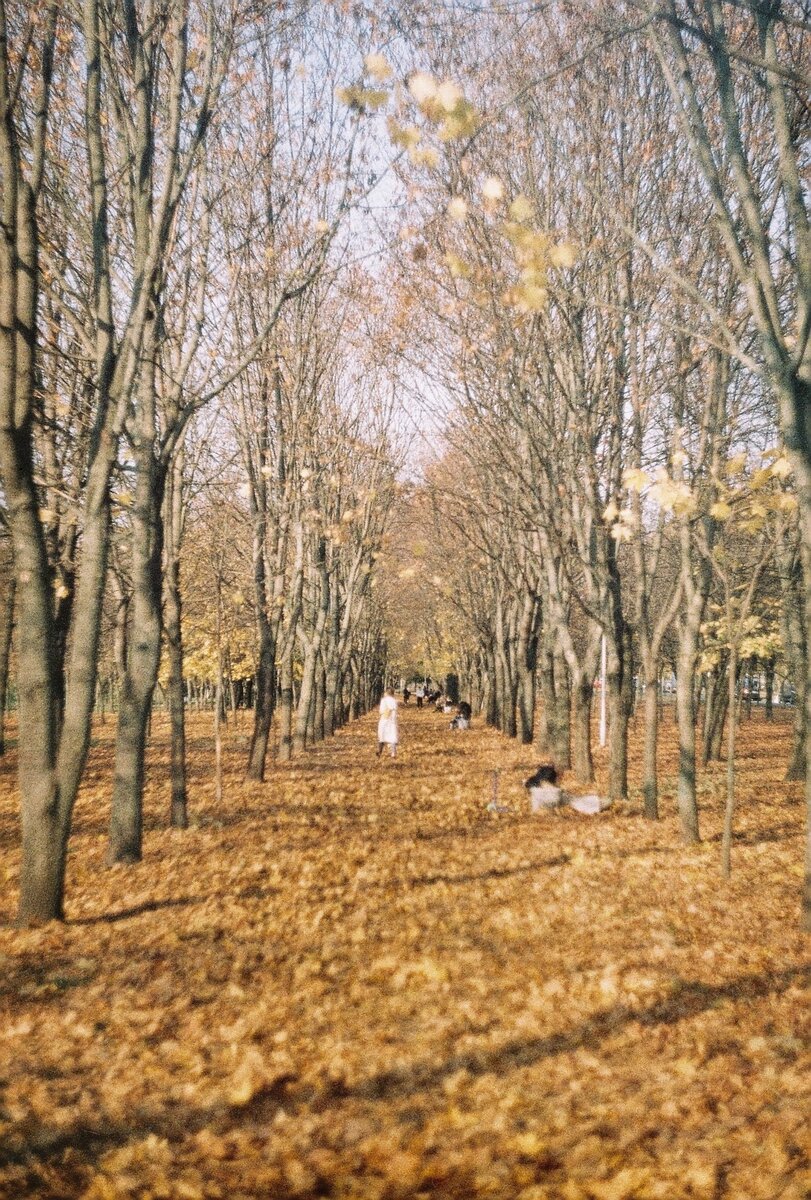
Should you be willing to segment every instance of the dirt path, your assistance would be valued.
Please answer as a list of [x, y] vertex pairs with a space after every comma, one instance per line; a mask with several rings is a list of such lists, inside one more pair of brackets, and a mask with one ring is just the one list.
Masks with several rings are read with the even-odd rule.
[[[803, 817], [796, 796], [780, 784], [785, 736], [753, 723], [744, 730], [740, 820], [732, 883], [722, 884], [718, 871], [721, 788], [710, 779], [702, 799], [705, 844], [681, 848], [672, 815], [656, 826], [642, 821], [635, 801], [599, 818], [527, 815], [521, 782], [532, 756], [482, 727], [456, 735], [439, 714], [410, 707], [401, 713], [402, 747], [396, 762], [374, 759], [374, 718], [366, 718], [257, 786], [241, 782], [244, 730], [232, 731], [224, 807], [215, 809], [207, 724], [192, 728], [195, 827], [185, 834], [166, 832], [165, 746], [160, 725], [150, 776], [144, 862], [135, 868], [103, 868], [110, 742], [103, 733], [79, 808], [71, 861], [67, 926], [20, 932], [0, 927], [0, 1197], [273, 1197], [506, 1197], [601, 1200], [741, 1197], [796, 1200], [804, 1195], [803, 1118], [808, 1102], [802, 1039], [804, 942], [796, 931]], [[0, 779], [0, 839], [7, 882], [2, 914], [12, 915], [16, 866], [14, 807], [7, 764]], [[487, 813], [495, 768], [508, 814]], [[667, 786], [675, 752], [665, 748], [662, 776]]]

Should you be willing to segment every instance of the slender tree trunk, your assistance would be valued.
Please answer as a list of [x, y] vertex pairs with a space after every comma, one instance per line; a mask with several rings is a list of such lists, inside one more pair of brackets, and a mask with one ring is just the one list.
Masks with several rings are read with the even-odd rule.
[[801, 678], [795, 702], [793, 725], [793, 739], [791, 755], [785, 776], [785, 781], [805, 780], [808, 759], [807, 752], [808, 705], [805, 700], [804, 682]]
[[647, 819], [658, 820], [659, 816], [658, 801], [658, 782], [657, 759], [659, 710], [657, 690], [658, 670], [646, 672], [645, 690], [643, 699], [644, 707], [643, 789], [644, 814]]
[[679, 765], [677, 791], [677, 800], [682, 836], [687, 843], [695, 843], [700, 841], [696, 792], [696, 734], [693, 698], [692, 675], [696, 662], [698, 630], [697, 624], [690, 623], [682, 630], [678, 655], [676, 693], [679, 746]]
[[14, 565], [17, 581], [17, 631], [16, 644], [19, 728], [26, 733], [19, 739], [18, 766], [21, 799], [22, 861], [18, 920], [21, 925], [62, 917], [67, 835], [63, 822], [56, 771], [58, 674], [62, 665], [56, 661], [51, 586], [35, 481], [32, 442], [38, 281], [38, 237], [35, 196], [21, 173], [9, 89], [5, 12], [0, 10], [0, 167], [3, 177], [0, 228], [0, 466], [14, 550]]
[[681, 545], [683, 589], [683, 605], [680, 625], [677, 658], [676, 710], [679, 744], [679, 765], [677, 789], [677, 801], [682, 837], [688, 844], [700, 841], [696, 785], [696, 719], [693, 684], [698, 652], [699, 634], [710, 586], [710, 568], [704, 560], [697, 565], [697, 579], [693, 574], [692, 551], [689, 530], [684, 526], [681, 531]]
[[594, 778], [591, 738], [591, 712], [593, 697], [593, 681], [587, 673], [583, 672], [572, 689], [572, 743], [573, 759], [572, 764], [577, 778], [580, 782], [587, 783], [593, 782]]
[[483, 704], [486, 722], [490, 727], [496, 727], [498, 723], [498, 702], [495, 677], [496, 675], [495, 654], [492, 646], [488, 646], [485, 652], [486, 658], [486, 674]]
[[180, 590], [180, 563], [174, 549], [167, 567], [165, 585], [165, 629], [169, 660], [168, 693], [171, 734], [171, 753], [170, 776], [171, 792], [170, 825], [175, 828], [186, 828], [188, 823], [185, 749], [185, 695], [182, 632], [182, 606]]
[[316, 649], [311, 645], [307, 650], [305, 654], [293, 739], [293, 749], [295, 753], [300, 753], [305, 749], [307, 742], [307, 734], [310, 723], [310, 713], [313, 694], [315, 689]]
[[258, 614], [259, 643], [255, 693], [254, 721], [246, 775], [248, 779], [260, 781], [264, 780], [270, 734], [275, 702], [276, 647], [271, 624], [266, 614], [260, 610]]
[[706, 767], [709, 760], [709, 748], [715, 699], [717, 676], [717, 671], [714, 669], [705, 676], [704, 703], [702, 726], [702, 765]]
[[223, 793], [222, 717], [224, 701], [223, 678], [222, 617], [222, 580], [218, 576], [217, 583], [217, 607], [216, 630], [217, 666], [214, 709], [215, 776], [215, 797], [218, 808], [222, 803]]
[[550, 719], [554, 720], [552, 710], [555, 702], [554, 691], [554, 671], [552, 654], [548, 645], [544, 644], [537, 657], [536, 666], [536, 694], [540, 693], [541, 700], [535, 726], [535, 751], [540, 756], [551, 753], [551, 738]]
[[771, 657], [765, 662], [765, 702], [764, 706], [765, 720], [770, 723], [774, 720], [773, 701], [773, 695], [775, 676], [775, 659]]
[[162, 500], [165, 476], [154, 455], [154, 379], [152, 370], [144, 369], [139, 392], [135, 450], [137, 470], [131, 534], [133, 587], [131, 633], [126, 672], [122, 685], [116, 744], [114, 788], [112, 802], [109, 859], [111, 863], [132, 863], [140, 860], [142, 852], [142, 811], [147, 731], [160, 657], [161, 624]]
[[285, 650], [280, 666], [279, 738], [278, 758], [280, 762], [289, 761], [293, 747], [293, 739], [292, 734], [294, 703], [293, 678], [293, 651], [292, 646]]
[[16, 580], [12, 574], [5, 592], [0, 610], [0, 757], [5, 753], [5, 723], [8, 689], [9, 670], [14, 614], [14, 604]]
[[517, 698], [517, 734], [522, 744], [532, 744], [535, 708], [535, 669], [537, 653], [537, 632], [538, 602], [536, 596], [528, 593], [524, 596], [518, 622], [516, 652]]
[[326, 675], [323, 667], [319, 665], [316, 670], [316, 678], [313, 699], [313, 740], [317, 742], [324, 741], [325, 734]]
[[571, 752], [571, 696], [570, 673], [563, 653], [556, 649], [553, 653], [554, 687], [554, 716], [551, 742], [554, 761], [560, 771], [568, 770], [572, 763]]
[[[811, 347], [808, 348], [807, 376], [801, 385], [799, 379], [797, 385], [797, 402], [803, 415], [803, 436], [802, 455], [804, 469], [801, 473], [795, 465], [795, 474], [798, 479], [800, 499], [799, 509], [801, 526], [804, 612], [806, 636], [811, 627]], [[802, 927], [811, 933], [811, 756], [808, 752], [807, 736], [811, 725], [811, 654], [806, 639], [805, 669], [802, 680], [802, 697], [805, 721], [805, 746], [806, 850], [805, 876], [802, 909]]]
[[[733, 829], [735, 798], [735, 751], [737, 716], [736, 705], [737, 648], [733, 640], [731, 645], [729, 661], [727, 699], [728, 715], [726, 790], [725, 816], [722, 839], [722, 872], [725, 878], [729, 878], [731, 874], [731, 848]], [[731, 619], [728, 618], [728, 624], [731, 629]]]
[[326, 674], [325, 686], [324, 732], [327, 737], [332, 736], [341, 722], [341, 707], [339, 703], [340, 689], [340, 673], [337, 664], [333, 663]]
[[778, 543], [775, 555], [781, 591], [781, 623], [790, 677], [795, 686], [796, 694], [793, 728], [793, 744], [785, 780], [802, 780], [806, 779], [807, 761], [806, 687], [808, 648], [808, 631], [804, 623], [803, 570], [801, 554], [795, 541], [789, 542], [784, 539]]
[[[628, 716], [622, 677], [621, 659], [609, 652], [609, 665], [607, 673], [607, 702], [609, 729], [609, 795], [612, 800], [623, 800], [627, 798], [627, 770]], [[611, 663], [612, 656], [614, 660], [613, 670]]]

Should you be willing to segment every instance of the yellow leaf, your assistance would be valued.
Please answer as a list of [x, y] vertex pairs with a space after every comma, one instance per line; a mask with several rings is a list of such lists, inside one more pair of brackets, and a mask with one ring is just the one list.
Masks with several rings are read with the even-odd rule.
[[446, 210], [449, 217], [456, 221], [464, 221], [468, 212], [468, 205], [462, 196], [456, 196], [451, 199]]
[[525, 222], [532, 219], [534, 212], [533, 206], [530, 200], [524, 194], [519, 193], [512, 201], [509, 207], [509, 213], [512, 219], [519, 222]]
[[541, 311], [545, 309], [548, 297], [547, 289], [537, 284], [525, 283], [508, 290], [504, 297], [506, 303], [523, 312]]
[[436, 96], [438, 86], [436, 81], [429, 73], [417, 71], [411, 76], [408, 82], [408, 89], [417, 104], [422, 105]]
[[573, 266], [576, 260], [576, 249], [572, 243], [561, 243], [551, 248], [549, 255], [551, 265], [557, 267], [569, 267]]
[[375, 110], [381, 107], [387, 102], [389, 95], [385, 90], [365, 88], [357, 84], [336, 89], [337, 99], [350, 107], [357, 108], [361, 110]]
[[452, 113], [462, 98], [462, 93], [458, 86], [450, 81], [443, 81], [437, 88], [434, 98], [439, 106], [447, 113]]
[[425, 166], [433, 169], [439, 164], [439, 155], [437, 150], [432, 147], [427, 147], [411, 146], [408, 151], [409, 158], [415, 166]]
[[632, 468], [625, 471], [623, 475], [623, 485], [630, 490], [640, 492], [650, 483], [650, 478], [646, 472], [639, 468]]
[[466, 262], [453, 252], [448, 252], [445, 256], [445, 261], [449, 269], [452, 276], [456, 278], [468, 278], [471, 272], [469, 265]]
[[374, 78], [380, 82], [385, 82], [390, 79], [393, 73], [392, 68], [384, 56], [378, 53], [369, 53], [364, 60], [364, 64], [367, 71]]
[[418, 145], [421, 139], [421, 132], [417, 126], [402, 126], [396, 122], [393, 118], [389, 118], [387, 125], [390, 138], [393, 144], [404, 149], [409, 149], [414, 146]]
[[495, 176], [489, 176], [485, 180], [482, 186], [481, 191], [482, 195], [486, 202], [497, 203], [503, 199], [504, 193], [504, 186], [501, 180]]

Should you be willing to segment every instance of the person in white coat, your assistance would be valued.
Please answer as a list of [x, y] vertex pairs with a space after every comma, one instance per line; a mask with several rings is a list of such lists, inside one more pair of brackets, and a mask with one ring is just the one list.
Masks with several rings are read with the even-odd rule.
[[391, 689], [386, 686], [379, 708], [379, 718], [377, 734], [377, 757], [382, 754], [384, 746], [389, 745], [391, 757], [395, 759], [399, 740], [398, 723], [398, 703]]

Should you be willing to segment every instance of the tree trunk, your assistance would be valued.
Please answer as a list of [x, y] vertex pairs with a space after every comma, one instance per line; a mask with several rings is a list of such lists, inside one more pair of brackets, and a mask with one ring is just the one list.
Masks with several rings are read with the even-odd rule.
[[623, 685], [621, 659], [609, 652], [609, 664], [614, 656], [614, 666], [609, 665], [607, 672], [607, 702], [609, 729], [609, 795], [612, 800], [623, 800], [627, 798], [627, 764], [628, 718], [625, 691]]
[[10, 657], [13, 625], [14, 621], [14, 603], [16, 583], [16, 578], [11, 574], [0, 612], [0, 757], [5, 753], [5, 721], [7, 700]]
[[[275, 671], [276, 645], [271, 624], [264, 609], [260, 607], [257, 611], [259, 639], [258, 661], [256, 675], [254, 721], [246, 777], [251, 780], [262, 781], [265, 775], [267, 752], [275, 703]], [[260, 590], [257, 586], [257, 599]]]
[[19, 738], [18, 768], [21, 799], [22, 859], [18, 921], [22, 924], [62, 917], [67, 834], [62, 815], [56, 770], [58, 673], [62, 666], [56, 661], [50, 577], [34, 474], [32, 423], [35, 376], [34, 350], [37, 343], [38, 247], [34, 194], [20, 172], [8, 93], [6, 36], [0, 45], [0, 101], [7, 115], [0, 124], [0, 169], [3, 179], [0, 231], [0, 466], [14, 551], [14, 568], [17, 580], [17, 639], [18, 725], [25, 735]]
[[551, 742], [555, 765], [562, 771], [568, 770], [571, 765], [571, 698], [570, 675], [563, 652], [556, 650], [553, 654], [554, 686], [554, 715]]
[[292, 646], [285, 650], [280, 666], [279, 738], [278, 758], [280, 762], [288, 762], [292, 754], [293, 742], [292, 733], [294, 702], [293, 679], [293, 651]]
[[538, 604], [536, 596], [528, 593], [524, 597], [518, 622], [516, 650], [517, 704], [517, 734], [522, 744], [528, 745], [532, 743], [533, 735], [535, 700], [535, 669], [537, 654], [537, 632]]
[[717, 668], [706, 673], [704, 691], [704, 704], [702, 724], [702, 765], [706, 767], [709, 760], [709, 749], [711, 734], [713, 714], [716, 700]]
[[218, 807], [222, 805], [223, 793], [222, 717], [224, 706], [222, 628], [222, 579], [217, 578], [217, 608], [216, 631], [217, 667], [214, 707], [215, 783], [215, 799]]
[[498, 722], [498, 705], [495, 680], [496, 669], [495, 662], [495, 655], [492, 647], [490, 644], [485, 651], [486, 659], [486, 672], [483, 705], [486, 723], [492, 727], [496, 727]]
[[577, 779], [583, 783], [591, 783], [594, 779], [594, 773], [591, 743], [591, 712], [593, 696], [593, 681], [584, 671], [572, 690], [572, 736], [573, 766]]
[[305, 749], [307, 742], [307, 735], [310, 724], [311, 707], [315, 686], [316, 661], [317, 649], [311, 645], [306, 651], [304, 663], [293, 737], [293, 752], [300, 753]]
[[182, 629], [182, 605], [180, 591], [180, 566], [179, 559], [173, 549], [167, 567], [165, 585], [165, 630], [169, 660], [168, 693], [171, 733], [171, 753], [170, 776], [171, 794], [170, 825], [175, 828], [184, 828], [188, 827], [185, 745], [185, 718]]
[[771, 657], [765, 661], [765, 689], [766, 687], [764, 710], [766, 722], [772, 722], [774, 719], [773, 702], [773, 695], [775, 676], [775, 659]]
[[325, 732], [326, 677], [323, 667], [319, 665], [316, 670], [316, 677], [313, 698], [313, 742], [320, 742], [324, 740]]
[[324, 736], [331, 737], [342, 722], [341, 706], [339, 702], [340, 690], [340, 673], [337, 665], [332, 664], [326, 673], [325, 682], [324, 709]]
[[677, 800], [682, 836], [687, 843], [696, 843], [700, 840], [696, 791], [696, 734], [692, 679], [697, 650], [698, 625], [691, 622], [682, 631], [678, 656], [676, 689], [677, 717], [679, 744], [679, 765], [677, 791]]
[[[733, 640], [730, 650], [728, 674], [727, 704], [729, 721], [727, 743], [726, 798], [724, 823], [722, 839], [722, 872], [725, 878], [729, 878], [731, 874], [731, 846], [733, 830], [735, 795], [735, 750], [737, 715], [735, 698], [737, 669], [737, 648]], [[728, 614], [728, 629], [732, 626], [731, 618]]]
[[132, 863], [140, 860], [142, 852], [142, 811], [147, 731], [160, 657], [161, 623], [162, 501], [166, 475], [154, 455], [154, 378], [152, 369], [144, 366], [139, 388], [134, 447], [136, 462], [136, 479], [131, 532], [133, 589], [131, 632], [126, 674], [122, 682], [115, 755], [115, 773], [111, 817], [109, 857], [110, 863]]
[[645, 690], [643, 699], [644, 707], [643, 789], [644, 814], [647, 819], [658, 820], [659, 816], [658, 801], [658, 782], [657, 759], [659, 708], [657, 691], [658, 671], [648, 671], [646, 675]]
[[554, 688], [554, 670], [552, 654], [548, 646], [544, 645], [537, 658], [536, 665], [536, 692], [540, 693], [541, 703], [536, 721], [535, 736], [535, 751], [540, 756], [550, 754], [552, 741], [550, 720], [554, 720], [552, 712], [555, 701]]
[[808, 706], [805, 701], [802, 679], [796, 693], [793, 726], [793, 742], [790, 760], [784, 777], [786, 781], [805, 780], [807, 767], [807, 716]]

